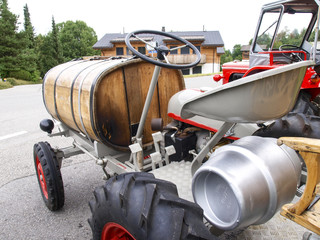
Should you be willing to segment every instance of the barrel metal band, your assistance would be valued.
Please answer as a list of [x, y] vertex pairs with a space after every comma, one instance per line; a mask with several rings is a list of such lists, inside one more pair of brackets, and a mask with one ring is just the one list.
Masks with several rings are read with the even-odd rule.
[[[102, 78], [107, 74], [115, 69], [117, 69], [121, 67], [121, 63], [128, 60], [129, 59], [122, 59], [119, 61], [114, 60], [114, 58], [110, 58], [106, 60], [110, 60], [109, 61], [113, 60], [115, 63], [114, 65], [110, 66], [107, 68], [102, 70], [95, 78], [92, 83], [90, 93], [90, 109], [93, 109], [93, 100], [95, 87], [97, 83], [98, 80]], [[97, 132], [94, 124], [94, 120], [93, 111], [90, 111], [90, 113], [91, 125], [95, 135], [96, 135], [98, 139], [100, 136], [103, 140], [104, 138], [104, 136], [103, 136]]]
[[54, 106], [56, 115], [59, 121], [63, 122], [60, 117], [58, 113], [57, 107], [56, 96], [56, 88], [57, 82], [62, 73], [68, 69], [87, 60], [82, 61], [76, 62], [76, 63], [69, 66], [61, 71], [58, 75], [55, 80], [54, 87]]
[[[105, 61], [98, 61], [93, 64], [86, 67], [80, 71], [79, 72], [74, 78], [72, 81], [72, 84], [70, 90], [70, 107], [73, 120], [73, 121], [78, 129], [79, 129], [80, 132], [81, 130], [75, 118], [74, 110], [73, 97], [73, 92], [75, 83], [80, 74], [84, 72], [87, 69], [94, 66], [104, 62]], [[86, 78], [88, 74], [84, 77]], [[95, 69], [94, 67], [93, 71]]]

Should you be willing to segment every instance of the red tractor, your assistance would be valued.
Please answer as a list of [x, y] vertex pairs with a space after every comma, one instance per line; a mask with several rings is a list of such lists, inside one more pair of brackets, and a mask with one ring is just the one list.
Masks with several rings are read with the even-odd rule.
[[320, 58], [319, 45], [314, 46], [314, 39], [317, 38], [316, 34], [317, 10], [318, 6], [315, 1], [311, 0], [296, 1], [286, 0], [268, 4], [262, 7], [261, 13], [249, 53], [249, 60], [235, 61], [226, 63], [222, 65], [223, 75], [214, 75], [214, 80], [219, 82], [222, 78], [223, 84], [228, 83], [253, 74], [296, 62], [311, 59], [315, 56], [316, 62], [316, 66], [307, 70], [302, 84], [300, 93], [295, 105], [289, 114], [279, 119], [268, 125], [263, 125], [254, 135], [275, 137], [286, 136], [296, 136], [320, 138], [319, 128], [320, 124], [318, 98], [320, 91]]

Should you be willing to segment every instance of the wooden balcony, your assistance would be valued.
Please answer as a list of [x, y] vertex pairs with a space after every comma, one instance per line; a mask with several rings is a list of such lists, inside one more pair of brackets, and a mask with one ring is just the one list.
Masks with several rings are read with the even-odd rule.
[[[170, 54], [167, 56], [170, 63], [175, 64], [186, 64], [194, 62], [196, 59], [196, 55], [194, 54]], [[201, 59], [200, 64], [202, 64], [206, 63], [206, 55], [202, 54], [201, 55]]]

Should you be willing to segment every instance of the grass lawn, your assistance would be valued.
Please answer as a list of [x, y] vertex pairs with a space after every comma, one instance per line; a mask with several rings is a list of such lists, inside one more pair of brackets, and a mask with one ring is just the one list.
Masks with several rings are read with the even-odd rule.
[[208, 76], [217, 74], [221, 74], [222, 72], [218, 73], [215, 73], [201, 74], [185, 75], [182, 76], [185, 78], [190, 78], [195, 77]]
[[21, 85], [38, 84], [43, 82], [41, 81], [35, 82], [31, 81], [19, 80], [20, 79], [11, 78], [7, 78], [6, 82], [2, 81], [0, 81], [0, 90], [3, 89], [7, 89], [12, 87], [14, 86]]

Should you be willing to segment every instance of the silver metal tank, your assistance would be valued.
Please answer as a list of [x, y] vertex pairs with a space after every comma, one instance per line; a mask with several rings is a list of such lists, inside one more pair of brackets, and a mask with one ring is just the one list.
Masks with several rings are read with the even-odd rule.
[[299, 156], [295, 151], [284, 145], [278, 146], [275, 139], [271, 138], [265, 138], [254, 136], [249, 136], [238, 140], [235, 142], [217, 149], [207, 162], [195, 173], [192, 183], [192, 188], [194, 199], [203, 209], [205, 218], [219, 229], [228, 230], [264, 223], [268, 221], [280, 209], [282, 205], [291, 201], [295, 194], [297, 186], [300, 180], [301, 166], [301, 161]]

